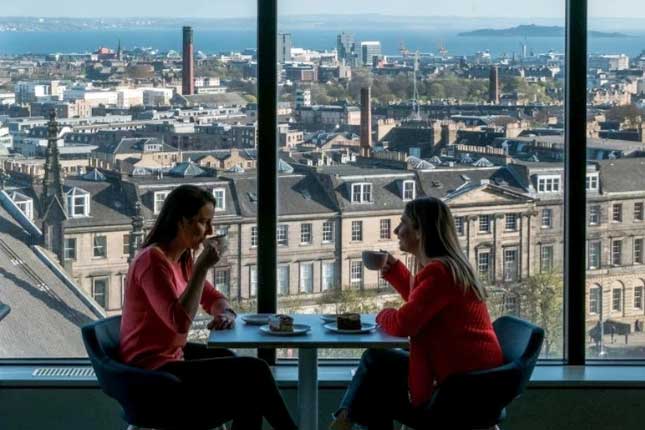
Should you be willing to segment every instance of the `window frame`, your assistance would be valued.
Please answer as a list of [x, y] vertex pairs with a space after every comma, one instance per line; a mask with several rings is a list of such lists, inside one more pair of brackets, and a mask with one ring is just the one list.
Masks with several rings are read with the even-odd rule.
[[311, 223], [301, 223], [300, 226], [300, 245], [311, 245], [313, 242], [313, 224]]
[[[153, 195], [153, 211], [154, 215], [159, 215], [160, 212], [163, 207], [163, 202], [164, 204], [165, 200], [170, 193], [170, 191], [155, 191]], [[160, 196], [163, 196], [163, 198], [159, 199]]]
[[383, 218], [379, 220], [379, 239], [382, 240], [390, 240], [391, 238], [392, 233], [391, 226], [391, 219], [389, 218]]
[[[109, 309], [109, 294], [110, 276], [92, 276], [91, 279], [91, 296], [94, 301], [105, 310], [108, 311]], [[104, 298], [105, 306], [101, 305], [101, 304], [96, 298], [96, 285], [97, 281], [106, 281], [104, 286], [105, 290], [103, 294]]]
[[[226, 210], [226, 189], [224, 188], [215, 188], [212, 190], [213, 198], [214, 198], [216, 202], [215, 207], [215, 212], [222, 212]], [[217, 197], [219, 193], [221, 193], [221, 197]], [[220, 204], [221, 201], [221, 206]]]
[[351, 223], [351, 227], [350, 231], [351, 235], [351, 242], [362, 242], [363, 240], [363, 220], [352, 220]]
[[322, 227], [322, 241], [320, 241], [324, 244], [327, 244], [334, 243], [334, 222], [332, 221], [324, 221]]
[[[92, 254], [92, 258], [97, 259], [107, 259], [108, 257], [108, 244], [107, 235], [103, 234], [94, 234], [92, 237], [92, 248], [93, 250]], [[102, 245], [103, 253], [102, 255], [97, 255], [97, 244], [96, 242], [99, 238], [103, 238], [106, 242]]]

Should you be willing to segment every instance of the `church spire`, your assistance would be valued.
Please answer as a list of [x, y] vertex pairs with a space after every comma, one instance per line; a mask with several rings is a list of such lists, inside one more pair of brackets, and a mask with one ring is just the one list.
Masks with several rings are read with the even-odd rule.
[[121, 61], [122, 59], [122, 54], [121, 41], [119, 38], [118, 43], [117, 56], [117, 60]]
[[59, 159], [58, 136], [60, 130], [58, 122], [56, 120], [56, 114], [54, 109], [50, 114], [50, 119], [48, 125], [48, 143], [46, 153], [45, 170], [43, 182], [42, 202], [44, 203], [43, 209], [46, 210], [54, 197], [57, 198], [60, 203], [64, 205], [63, 192], [63, 183], [61, 175], [61, 167]]
[[144, 223], [145, 219], [142, 213], [142, 205], [138, 200], [135, 204], [135, 214], [132, 218], [132, 229], [131, 233], [129, 237], [129, 255], [128, 262], [133, 260], [137, 252], [141, 246], [144, 240]]

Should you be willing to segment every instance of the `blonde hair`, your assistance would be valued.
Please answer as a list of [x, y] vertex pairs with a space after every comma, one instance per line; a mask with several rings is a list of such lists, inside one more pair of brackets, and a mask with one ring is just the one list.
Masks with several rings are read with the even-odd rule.
[[407, 203], [404, 212], [412, 221], [415, 228], [421, 231], [422, 250], [428, 258], [444, 263], [449, 269], [455, 282], [464, 288], [465, 293], [471, 289], [478, 299], [484, 301], [487, 296], [486, 290], [476, 275], [474, 269], [461, 249], [458, 238], [453, 217], [449, 208], [443, 201], [432, 197], [427, 197], [414, 200]]

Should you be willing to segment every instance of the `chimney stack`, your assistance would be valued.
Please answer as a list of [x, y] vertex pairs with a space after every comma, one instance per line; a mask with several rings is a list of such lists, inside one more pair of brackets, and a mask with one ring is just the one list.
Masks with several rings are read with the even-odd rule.
[[371, 155], [372, 147], [372, 139], [371, 132], [372, 128], [371, 123], [371, 87], [365, 87], [361, 89], [361, 137], [360, 135], [361, 156], [368, 157]]
[[194, 95], [194, 59], [193, 36], [193, 32], [192, 27], [186, 26], [183, 29], [183, 68], [182, 95]]
[[500, 100], [500, 89], [499, 74], [499, 70], [497, 66], [491, 66], [490, 72], [489, 93], [489, 102], [495, 104], [499, 104]]

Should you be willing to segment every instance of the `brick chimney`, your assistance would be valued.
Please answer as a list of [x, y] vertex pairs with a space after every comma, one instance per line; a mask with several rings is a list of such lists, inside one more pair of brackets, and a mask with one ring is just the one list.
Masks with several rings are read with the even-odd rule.
[[192, 27], [187, 26], [183, 28], [183, 59], [182, 82], [182, 95], [194, 95], [194, 59], [193, 36], [193, 32]]
[[361, 156], [368, 157], [371, 155], [372, 148], [371, 123], [371, 87], [361, 88], [361, 128], [360, 126], [361, 133], [360, 140], [361, 152]]

